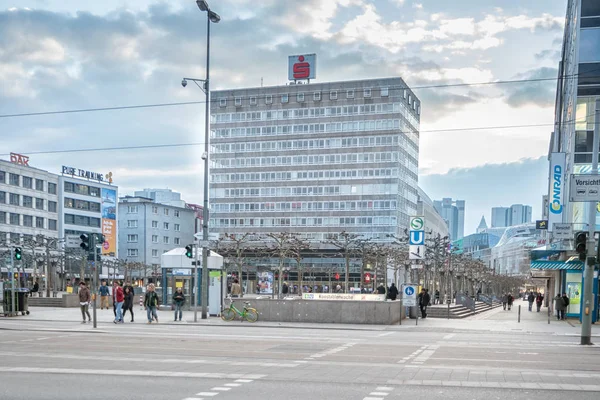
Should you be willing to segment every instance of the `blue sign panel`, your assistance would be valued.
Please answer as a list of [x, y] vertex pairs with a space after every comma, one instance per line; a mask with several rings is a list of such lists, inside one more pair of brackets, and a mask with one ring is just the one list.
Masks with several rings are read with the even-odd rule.
[[412, 245], [425, 245], [425, 234], [424, 230], [415, 230], [409, 232], [409, 244]]

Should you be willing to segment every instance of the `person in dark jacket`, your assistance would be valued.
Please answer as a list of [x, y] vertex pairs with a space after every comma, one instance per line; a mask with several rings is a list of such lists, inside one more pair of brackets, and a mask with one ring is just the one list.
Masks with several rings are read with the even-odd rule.
[[282, 287], [282, 295], [286, 296], [289, 292], [289, 287], [287, 283], [288, 282], [283, 282]]
[[395, 287], [395, 283], [392, 283], [388, 290], [388, 298], [393, 301], [395, 301], [399, 293], [399, 292], [396, 286]]
[[557, 315], [557, 320], [564, 320], [564, 318], [566, 307], [563, 297], [560, 293], [554, 298], [554, 305]]
[[514, 298], [510, 292], [508, 295], [508, 300], [507, 298], [508, 304], [508, 309], [510, 312], [514, 301]]
[[380, 284], [377, 288], [377, 293], [380, 294], [385, 294], [386, 290], [383, 284]]
[[34, 284], [31, 290], [29, 291], [32, 293], [38, 293], [39, 291], [39, 284], [36, 279], [36, 282], [35, 280]]
[[533, 303], [536, 297], [533, 292], [529, 293], [529, 294], [527, 299], [529, 304], [529, 310], [531, 313], [532, 309]]
[[431, 299], [429, 294], [427, 290], [426, 289], [422, 289], [422, 290], [418, 297], [420, 310], [422, 315], [422, 318], [425, 319], [427, 315], [427, 307], [429, 304]]
[[504, 294], [502, 297], [503, 310], [506, 310], [508, 301], [508, 294]]
[[109, 297], [110, 293], [109, 288], [104, 280], [99, 288], [100, 300], [101, 298], [100, 304], [101, 308], [100, 306], [101, 311], [104, 308], [108, 309], [109, 307]]
[[130, 286], [125, 286], [124, 289], [124, 295], [123, 314], [123, 318], [124, 318], [127, 311], [129, 310], [131, 315], [131, 322], [134, 322], [134, 315], [133, 311], [134, 295], [133, 288]]
[[563, 293], [562, 297], [563, 299], [565, 310], [564, 308], [563, 315], [563, 320], [566, 320], [566, 314], [568, 310], [568, 308], [570, 304], [570, 300], [566, 293]]
[[148, 284], [147, 291], [145, 295], [144, 302], [144, 306], [147, 312], [148, 324], [151, 324], [153, 319], [158, 323], [157, 309], [159, 305], [159, 300], [158, 295], [155, 291], [155, 284]]
[[91, 295], [89, 290], [83, 281], [80, 284], [80, 288], [78, 292], [79, 299], [81, 312], [83, 319], [82, 323], [86, 324], [86, 314], [90, 323], [91, 321], [91, 316], [89, 312], [89, 304], [91, 299]]
[[185, 296], [183, 292], [181, 286], [180, 288], [179, 286], [173, 295], [173, 300], [175, 307], [174, 321], [177, 321], [179, 315], [179, 321], [183, 320], [182, 319], [182, 309], [185, 302]]
[[538, 292], [536, 296], [536, 302], [537, 312], [540, 312], [541, 308], [543, 304], [543, 302], [544, 296], [540, 293]]

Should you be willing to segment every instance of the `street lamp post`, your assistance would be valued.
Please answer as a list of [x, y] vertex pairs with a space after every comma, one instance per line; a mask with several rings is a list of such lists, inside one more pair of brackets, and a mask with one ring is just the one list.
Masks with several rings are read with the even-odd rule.
[[[209, 139], [210, 117], [210, 88], [209, 84], [210, 80], [210, 29], [211, 23], [218, 23], [220, 20], [220, 16], [209, 8], [207, 1], [203, 0], [196, 0], [197, 5], [200, 10], [207, 13], [207, 46], [206, 69], [206, 75], [205, 79], [183, 78], [182, 83], [183, 88], [187, 86], [187, 81], [192, 81], [206, 94], [205, 115], [205, 148], [201, 158], [204, 160], [204, 178], [203, 201], [203, 224], [202, 228], [203, 232], [202, 261], [202, 276], [201, 289], [202, 319], [207, 319], [208, 315], [208, 269], [207, 260], [208, 254], [206, 244], [209, 238], [208, 235], [209, 210], [208, 212], [209, 168]], [[202, 86], [197, 83], [202, 82]]]

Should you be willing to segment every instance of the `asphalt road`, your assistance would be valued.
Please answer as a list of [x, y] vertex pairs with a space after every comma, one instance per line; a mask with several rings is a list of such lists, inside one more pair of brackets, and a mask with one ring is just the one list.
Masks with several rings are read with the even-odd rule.
[[413, 399], [519, 399], [600, 399], [600, 347], [579, 347], [579, 338], [540, 333], [445, 331], [424, 328], [400, 331], [284, 328], [269, 327], [115, 324], [101, 324], [95, 332], [90, 326], [67, 322], [0, 320], [0, 399], [61, 399], [161, 399], [178, 400], [201, 399], [347, 399], [386, 400], [409, 396]]

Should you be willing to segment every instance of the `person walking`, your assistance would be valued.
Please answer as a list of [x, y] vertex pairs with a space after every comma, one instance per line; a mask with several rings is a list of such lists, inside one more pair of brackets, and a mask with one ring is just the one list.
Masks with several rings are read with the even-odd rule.
[[283, 282], [282, 287], [282, 295], [285, 297], [289, 292], [289, 287], [287, 283], [288, 282]]
[[559, 292], [556, 297], [554, 299], [554, 305], [556, 312], [557, 320], [564, 320], [564, 316], [566, 308], [566, 306], [563, 297]]
[[100, 305], [101, 310], [104, 308], [109, 309], [109, 298], [110, 292], [108, 286], [106, 285], [106, 281], [102, 281], [102, 283], [99, 289], [100, 298], [101, 300]]
[[434, 304], [440, 304], [440, 294], [439, 290], [435, 290], [434, 295]]
[[[181, 287], [178, 287], [173, 295], [173, 300], [175, 307], [174, 321], [180, 320], [179, 321], [181, 322], [182, 318], [182, 309], [185, 302], [185, 296], [183, 292]], [[179, 319], [178, 318], [179, 315]]]
[[570, 300], [566, 293], [563, 293], [562, 298], [563, 298], [564, 306], [564, 310], [562, 316], [562, 320], [566, 320], [567, 319], [566, 315], [570, 304]]
[[381, 295], [381, 294], [385, 294], [386, 290], [385, 286], [382, 284], [384, 283], [380, 284], [377, 288], [377, 293]]
[[422, 289], [422, 290], [418, 297], [420, 310], [421, 312], [422, 317], [424, 320], [427, 316], [427, 307], [429, 304], [431, 298], [426, 289]]
[[119, 323], [123, 323], [123, 312], [122, 310], [124, 302], [124, 293], [122, 288], [119, 283], [115, 280], [113, 288], [113, 301], [115, 305], [115, 318], [113, 322], [116, 324]]
[[336, 287], [334, 291], [334, 293], [343, 293], [343, 291], [340, 285], [336, 285]]
[[540, 312], [541, 308], [543, 304], [543, 302], [544, 296], [540, 293], [538, 292], [536, 296], [536, 302], [537, 312]]
[[155, 292], [155, 288], [154, 284], [148, 284], [147, 291], [145, 295], [144, 304], [145, 309], [147, 313], [148, 324], [151, 324], [153, 319], [158, 323], [157, 309], [159, 304], [158, 294]]
[[527, 300], [528, 300], [529, 308], [528, 310], [531, 312], [532, 310], [533, 303], [536, 297], [533, 293], [532, 291], [531, 293], [529, 293]]
[[131, 315], [131, 320], [130, 322], [134, 323], [134, 315], [133, 311], [134, 295], [133, 288], [130, 286], [125, 286], [124, 289], [124, 293], [123, 314], [123, 318], [124, 318], [127, 311], [129, 311]]
[[508, 299], [508, 295], [509, 294], [505, 293], [502, 298], [503, 310], [505, 310], [507, 309]]
[[388, 291], [388, 298], [393, 301], [395, 301], [396, 300], [399, 293], [399, 292], [396, 286], [395, 287], [395, 283], [392, 283], [389, 288]]
[[235, 278], [231, 288], [231, 297], [235, 297], [236, 298], [241, 297], [242, 293], [241, 284], [240, 286], [239, 282], [237, 278]]
[[89, 304], [91, 300], [91, 296], [90, 291], [87, 287], [84, 281], [80, 282], [80, 287], [78, 293], [80, 304], [81, 313], [83, 318], [82, 324], [86, 324], [86, 314], [90, 323], [92, 321], [91, 316], [89, 312]]
[[510, 292], [508, 295], [507, 301], [508, 307], [508, 309], [510, 312], [514, 301], [514, 298]]

